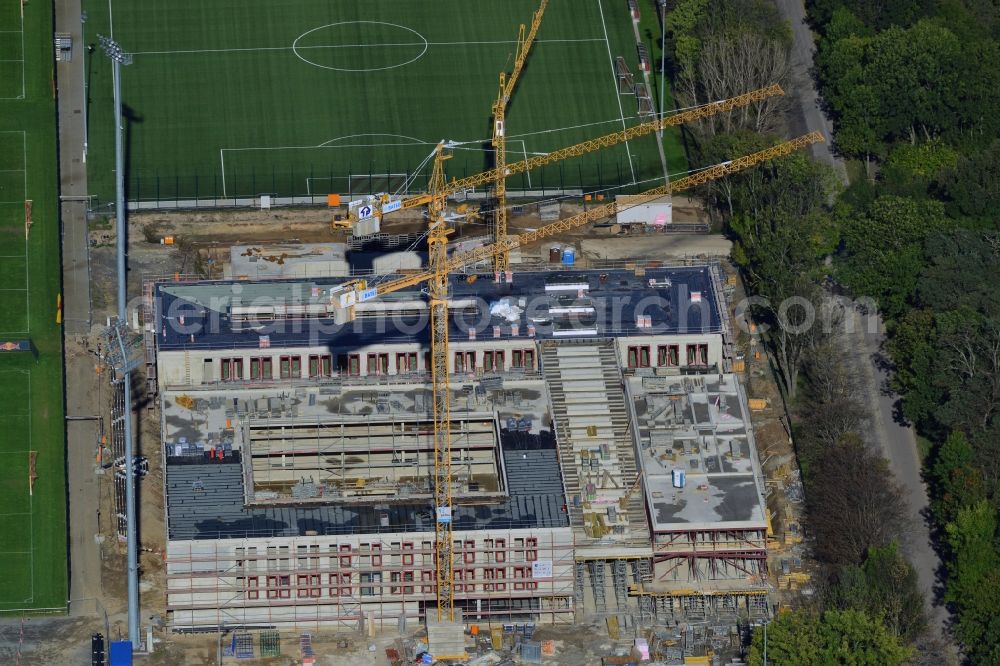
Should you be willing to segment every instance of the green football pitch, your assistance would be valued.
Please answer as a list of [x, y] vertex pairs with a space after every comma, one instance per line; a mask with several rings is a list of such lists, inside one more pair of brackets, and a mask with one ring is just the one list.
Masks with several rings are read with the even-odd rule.
[[[27, 610], [60, 610], [66, 607], [67, 585], [62, 348], [60, 327], [56, 324], [56, 301], [59, 290], [60, 262], [56, 161], [55, 108], [52, 83], [53, 61], [51, 5], [27, 3], [22, 14], [19, 0], [0, 0], [0, 343], [30, 339], [37, 353], [0, 352], [0, 587], [0, 618]], [[31, 200], [31, 231], [26, 236], [26, 200]], [[35, 460], [35, 482], [30, 484], [32, 456]]]
[[[123, 71], [123, 96], [127, 117], [128, 198], [133, 199], [240, 197], [268, 194], [282, 196], [398, 190], [409, 177], [411, 191], [424, 187], [429, 169], [425, 161], [439, 140], [459, 141], [447, 166], [449, 176], [471, 175], [490, 167], [491, 105], [497, 94], [499, 73], [512, 67], [519, 24], [530, 22], [538, 0], [285, 0], [197, 0], [95, 0], [87, 3], [87, 42], [109, 32], [134, 59]], [[637, 47], [627, 3], [619, 0], [551, 0], [523, 75], [507, 110], [508, 161], [515, 161], [639, 123], [636, 96], [619, 94], [614, 58], [622, 55], [639, 82]], [[632, 192], [664, 175], [655, 137], [650, 136], [588, 156], [510, 178], [509, 190], [625, 188], [617, 191]], [[112, 196], [113, 134], [110, 65], [99, 49], [90, 55], [90, 190], [105, 200]], [[663, 139], [670, 173], [687, 169], [678, 131], [668, 131]], [[658, 99], [657, 76], [651, 94]]]

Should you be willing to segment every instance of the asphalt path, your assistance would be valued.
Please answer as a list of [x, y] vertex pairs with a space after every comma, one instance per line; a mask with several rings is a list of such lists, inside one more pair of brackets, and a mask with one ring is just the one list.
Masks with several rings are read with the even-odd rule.
[[915, 433], [912, 426], [900, 419], [898, 413], [899, 396], [887, 388], [891, 371], [885, 355], [885, 332], [883, 322], [877, 316], [863, 317], [854, 311], [854, 327], [848, 333], [849, 339], [848, 348], [858, 349], [861, 353], [853, 355], [872, 413], [874, 432], [883, 456], [887, 459], [896, 481], [900, 484], [911, 512], [911, 523], [901, 548], [917, 572], [919, 586], [924, 595], [929, 637], [937, 646], [938, 656], [943, 664], [959, 663], [959, 654], [948, 632], [950, 614], [942, 602], [941, 573], [942, 563], [933, 545], [927, 489], [923, 479]]
[[833, 150], [832, 124], [822, 110], [821, 100], [812, 76], [813, 58], [815, 50], [813, 35], [806, 21], [806, 13], [802, 0], [775, 0], [780, 13], [791, 26], [793, 38], [790, 79], [785, 92], [792, 101], [790, 128], [792, 134], [797, 135], [815, 131], [821, 132], [825, 139], [825, 143], [814, 143], [809, 147], [814, 158], [831, 166], [844, 183], [848, 181], [845, 165]]

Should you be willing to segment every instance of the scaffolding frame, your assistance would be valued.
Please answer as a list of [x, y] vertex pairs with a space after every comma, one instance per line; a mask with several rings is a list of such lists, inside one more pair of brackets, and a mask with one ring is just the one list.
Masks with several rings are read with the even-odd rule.
[[[167, 608], [172, 629], [179, 631], [232, 627], [277, 627], [296, 630], [317, 629], [331, 625], [354, 630], [363, 622], [386, 628], [397, 627], [400, 617], [420, 621], [436, 602], [433, 532], [393, 535], [355, 535], [334, 540], [308, 536], [265, 540], [228, 540], [169, 542], [167, 559]], [[574, 547], [568, 527], [559, 529], [456, 532], [455, 561], [455, 600], [467, 620], [489, 623], [521, 618], [550, 623], [572, 623], [577, 608], [573, 593]], [[532, 562], [551, 561], [553, 576], [541, 580], [531, 577]], [[191, 612], [191, 622], [177, 621], [179, 613]], [[208, 595], [213, 601], [194, 601], [194, 595]], [[268, 550], [267, 543], [280, 544], [285, 550]], [[195, 613], [212, 618], [194, 623]], [[472, 569], [475, 578], [464, 577]]]
[[[248, 415], [242, 419], [246, 498], [248, 503], [307, 502], [379, 502], [412, 501], [433, 496], [433, 445], [430, 419], [420, 415], [384, 413], [379, 421], [371, 418], [324, 420], [319, 417], [275, 418], [266, 412], [263, 416]], [[499, 422], [496, 413], [470, 413], [459, 415], [451, 420], [452, 464], [456, 469], [457, 499], [502, 500], [506, 497], [505, 476], [500, 446]], [[319, 492], [315, 496], [293, 495], [294, 488], [308, 477], [316, 488], [327, 489], [335, 493]], [[256, 497], [258, 490], [279, 493], [277, 498], [262, 500]]]

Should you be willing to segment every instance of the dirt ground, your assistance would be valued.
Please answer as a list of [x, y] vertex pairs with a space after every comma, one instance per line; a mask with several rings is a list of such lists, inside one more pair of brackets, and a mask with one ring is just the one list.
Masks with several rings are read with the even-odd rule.
[[[612, 641], [603, 626], [578, 625], [540, 626], [535, 633], [534, 639], [539, 641], [552, 640], [555, 648], [554, 656], [544, 658], [542, 663], [551, 666], [579, 666], [599, 663], [603, 656], [629, 653], [633, 640]], [[393, 632], [366, 637], [355, 634], [314, 634], [312, 642], [318, 666], [391, 666], [385, 650], [393, 647], [399, 635]], [[145, 663], [160, 666], [210, 666], [217, 663], [220, 637], [216, 634], [171, 636], [169, 645], [161, 643]], [[222, 664], [250, 664], [290, 666], [300, 662], [296, 635], [283, 634], [280, 657], [251, 660], [237, 660], [232, 657], [223, 657]], [[426, 633], [417, 630], [409, 636], [419, 643]], [[221, 642], [225, 646], [232, 637], [226, 635]], [[467, 646], [472, 646], [474, 640], [467, 635]]]
[[733, 287], [729, 300], [731, 320], [737, 330], [737, 346], [745, 362], [743, 380], [748, 399], [752, 401], [763, 401], [763, 406], [752, 410], [751, 416], [755, 441], [765, 480], [766, 500], [773, 532], [769, 537], [769, 556], [768, 565], [770, 581], [777, 591], [777, 602], [784, 607], [796, 607], [810, 599], [814, 591], [812, 579], [819, 571], [819, 564], [811, 559], [808, 540], [802, 530], [806, 520], [800, 476], [781, 392], [766, 351], [756, 339], [749, 319], [738, 320], [736, 307], [747, 296], [744, 287], [733, 266], [729, 264], [726, 269]]

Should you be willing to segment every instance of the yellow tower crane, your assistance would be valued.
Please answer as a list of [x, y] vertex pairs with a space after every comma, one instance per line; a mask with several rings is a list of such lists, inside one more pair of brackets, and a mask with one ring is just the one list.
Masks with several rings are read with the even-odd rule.
[[[541, 155], [536, 155], [506, 165], [503, 170], [494, 168], [481, 173], [449, 181], [433, 193], [429, 192], [392, 202], [394, 210], [406, 210], [429, 204], [436, 197], [442, 198], [480, 186], [495, 183], [499, 176], [504, 175], [508, 177], [566, 159], [580, 156], [654, 133], [667, 127], [674, 126], [744, 107], [767, 98], [785, 94], [780, 86], [776, 84], [719, 101], [709, 103], [652, 121], [644, 123]], [[334, 228], [352, 228], [358, 220], [356, 211], [350, 211], [346, 219], [333, 222]], [[390, 203], [390, 195], [382, 195], [374, 204], [374, 216], [382, 218], [384, 206]]]
[[[542, 0], [538, 10], [533, 15], [530, 31], [525, 36], [525, 25], [521, 24], [513, 68], [509, 76], [500, 72], [498, 96], [492, 107], [494, 125], [493, 129], [494, 165], [497, 175], [493, 184], [495, 201], [494, 222], [494, 241], [501, 241], [506, 237], [507, 229], [506, 188], [506, 158], [505, 113], [524, 66], [540, 25], [548, 0]], [[501, 251], [494, 257], [494, 272], [503, 273], [509, 269], [509, 253]]]
[[616, 214], [622, 210], [654, 200], [666, 194], [692, 187], [735, 173], [823, 140], [821, 133], [814, 132], [755, 153], [713, 166], [644, 192], [627, 204], [609, 203], [517, 236], [507, 236], [497, 242], [449, 258], [447, 254], [447, 238], [450, 233], [444, 218], [446, 184], [443, 165], [448, 156], [444, 154], [444, 143], [437, 147], [427, 200], [429, 204], [429, 270], [375, 285], [378, 297], [427, 282], [429, 286], [431, 335], [431, 361], [435, 474], [434, 478], [435, 546], [438, 622], [454, 622], [454, 559], [452, 531], [451, 426], [448, 368], [448, 280], [451, 273], [468, 266], [494, 259], [497, 255]]

